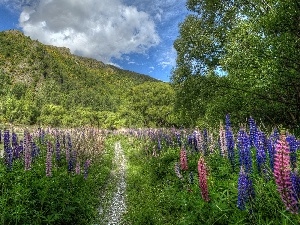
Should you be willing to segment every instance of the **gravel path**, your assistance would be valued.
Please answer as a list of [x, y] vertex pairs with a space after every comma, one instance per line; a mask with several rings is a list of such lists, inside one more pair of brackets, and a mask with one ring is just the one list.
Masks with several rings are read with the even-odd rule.
[[122, 148], [120, 142], [116, 142], [114, 150], [115, 150], [114, 164], [116, 165], [116, 171], [113, 172], [114, 176], [116, 180], [116, 190], [113, 194], [113, 197], [109, 205], [109, 207], [105, 216], [104, 223], [110, 225], [117, 225], [121, 224], [121, 220], [123, 215], [126, 211], [125, 193], [126, 189], [126, 161], [124, 153]]

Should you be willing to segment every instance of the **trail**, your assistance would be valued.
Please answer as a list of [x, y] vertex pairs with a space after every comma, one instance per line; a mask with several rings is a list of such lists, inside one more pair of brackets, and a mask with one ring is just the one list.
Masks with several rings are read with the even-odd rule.
[[[116, 170], [112, 172], [113, 179], [117, 180], [116, 181], [116, 189], [114, 193], [108, 208], [106, 214], [105, 212], [103, 224], [112, 225], [117, 225], [121, 224], [122, 217], [123, 215], [126, 211], [125, 193], [126, 189], [126, 159], [123, 150], [121, 146], [120, 141], [119, 141], [115, 143], [114, 152], [115, 150], [114, 163], [116, 167]], [[103, 211], [99, 213], [103, 213]]]

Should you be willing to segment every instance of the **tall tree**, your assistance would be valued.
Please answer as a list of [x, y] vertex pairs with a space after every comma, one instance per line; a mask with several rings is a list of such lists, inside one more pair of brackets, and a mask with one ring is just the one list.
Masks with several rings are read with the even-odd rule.
[[[300, 80], [300, 65], [299, 61], [300, 55], [300, 3], [296, 0], [204, 0], [187, 0], [187, 8], [192, 12], [180, 26], [180, 35], [173, 45], [177, 51], [177, 65], [173, 72], [172, 79], [178, 93], [183, 92], [194, 93], [196, 89], [199, 95], [193, 95], [193, 101], [201, 100], [204, 93], [216, 92], [203, 107], [204, 115], [198, 115], [209, 120], [213, 114], [220, 114], [211, 109], [218, 108], [224, 114], [229, 112], [238, 116], [242, 119], [250, 114], [271, 123], [283, 123], [289, 125], [296, 125], [300, 120], [300, 90], [299, 86]], [[222, 103], [226, 101], [227, 107], [216, 107]], [[185, 97], [176, 96], [179, 102]], [[215, 76], [214, 82], [211, 81], [211, 76]]]

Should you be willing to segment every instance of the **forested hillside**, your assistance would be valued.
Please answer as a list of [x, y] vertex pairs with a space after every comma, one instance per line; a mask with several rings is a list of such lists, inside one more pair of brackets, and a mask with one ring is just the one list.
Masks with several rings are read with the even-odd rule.
[[226, 113], [230, 113], [234, 123], [245, 121], [250, 115], [267, 125], [282, 125], [295, 128], [299, 125], [300, 118], [300, 5], [298, 0], [261, 1], [188, 0], [186, 5], [191, 12], [180, 26], [180, 34], [174, 45], [177, 52], [177, 65], [173, 72], [172, 79], [176, 89], [176, 109], [182, 123], [188, 125], [197, 124], [217, 125]]
[[[91, 125], [106, 128], [148, 126], [166, 126], [172, 123], [173, 90], [169, 84], [161, 82], [148, 76], [120, 69], [114, 66], [105, 64], [93, 59], [72, 55], [69, 49], [45, 45], [24, 35], [19, 31], [11, 30], [0, 32], [0, 123], [36, 124], [58, 126], [70, 126]], [[139, 105], [149, 105], [149, 107], [141, 109]]]

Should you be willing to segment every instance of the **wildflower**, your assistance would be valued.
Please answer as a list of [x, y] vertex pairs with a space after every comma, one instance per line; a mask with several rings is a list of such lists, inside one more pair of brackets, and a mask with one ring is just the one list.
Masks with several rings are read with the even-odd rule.
[[252, 161], [250, 147], [250, 141], [248, 136], [244, 129], [240, 129], [239, 133], [238, 131], [237, 143], [237, 147], [239, 151], [239, 159], [240, 165], [244, 167], [247, 173], [251, 172], [252, 168]]
[[80, 173], [81, 168], [80, 167], [80, 163], [78, 160], [76, 163], [75, 172], [78, 176]]
[[290, 157], [290, 153], [288, 145], [285, 134], [282, 134], [277, 142], [276, 147], [276, 151], [274, 161], [274, 176], [278, 191], [280, 194], [281, 198], [287, 209], [288, 210], [293, 213], [298, 213], [298, 207], [297, 202], [293, 188], [291, 180], [291, 172]]
[[294, 195], [298, 202], [300, 199], [300, 179], [299, 175], [295, 172], [291, 172], [291, 180], [294, 193]]
[[31, 154], [31, 137], [29, 133], [27, 132], [25, 132], [24, 135], [24, 142], [23, 144], [24, 154], [25, 170], [30, 170], [31, 168], [31, 163], [32, 159]]
[[180, 162], [181, 170], [188, 170], [188, 166], [187, 159], [186, 151], [182, 146], [180, 153]]
[[226, 116], [225, 125], [226, 123], [225, 130], [226, 146], [229, 160], [233, 169], [234, 169], [234, 163], [235, 165], [234, 158], [234, 141], [233, 134], [231, 126], [230, 117], [228, 113]]
[[264, 147], [265, 137], [263, 132], [259, 131], [257, 132], [256, 149], [257, 149], [256, 153], [256, 157], [258, 172], [260, 172], [265, 168], [266, 156], [265, 150]]
[[250, 132], [250, 144], [252, 147], [256, 147], [257, 141], [257, 135], [258, 129], [256, 124], [253, 118], [251, 116], [249, 120]]
[[241, 210], [245, 210], [246, 205], [253, 197], [254, 199], [254, 191], [252, 182], [250, 178], [242, 166], [240, 170], [238, 181], [238, 194], [237, 207]]
[[59, 161], [60, 161], [61, 157], [61, 151], [60, 146], [59, 137], [57, 134], [56, 139], [56, 160]]
[[201, 155], [198, 162], [198, 170], [199, 182], [199, 186], [201, 191], [201, 195], [204, 200], [208, 202], [209, 200], [208, 192], [207, 175], [207, 170], [203, 155], [202, 157]]
[[180, 171], [180, 168], [178, 162], [176, 162], [174, 166], [174, 170], [176, 175], [179, 179], [183, 179], [183, 177]]
[[292, 169], [296, 168], [296, 163], [297, 157], [296, 152], [298, 148], [298, 144], [296, 139], [293, 135], [289, 135], [286, 137], [286, 141], [288, 142], [290, 150], [290, 157], [291, 165]]
[[52, 175], [52, 147], [50, 141], [48, 141], [47, 146], [46, 164], [46, 175], [47, 177], [51, 177]]

